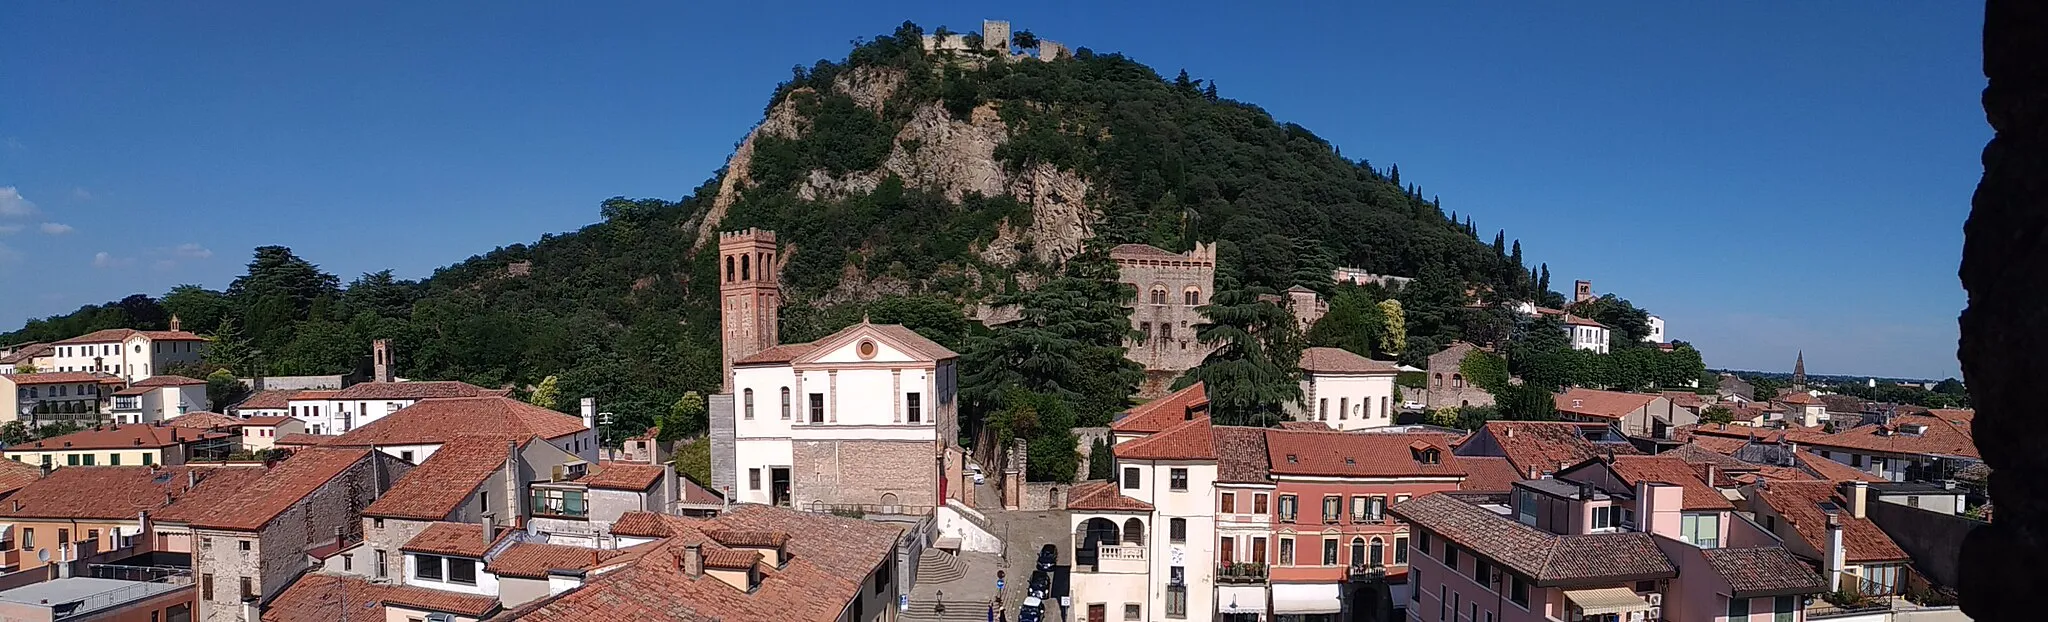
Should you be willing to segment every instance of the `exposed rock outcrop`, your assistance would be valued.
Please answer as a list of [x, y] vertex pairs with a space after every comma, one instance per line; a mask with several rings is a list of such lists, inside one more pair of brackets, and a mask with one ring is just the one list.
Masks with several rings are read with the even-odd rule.
[[[728, 160], [726, 171], [711, 207], [697, 224], [697, 236], [693, 248], [700, 248], [709, 240], [715, 239], [714, 234], [730, 206], [737, 200], [739, 191], [752, 186], [750, 171], [755, 142], [763, 135], [791, 139], [798, 137], [809, 127], [797, 112], [790, 98], [774, 105], [763, 122], [751, 131]], [[795, 92], [805, 92], [804, 88]]]

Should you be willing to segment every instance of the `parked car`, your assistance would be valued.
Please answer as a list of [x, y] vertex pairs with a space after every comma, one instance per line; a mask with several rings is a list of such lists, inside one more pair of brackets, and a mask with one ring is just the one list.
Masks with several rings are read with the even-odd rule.
[[1055, 545], [1049, 544], [1045, 544], [1040, 551], [1037, 560], [1037, 570], [1041, 572], [1050, 572], [1057, 562], [1057, 549]]
[[1050, 595], [1051, 580], [1050, 575], [1047, 571], [1042, 570], [1033, 572], [1029, 580], [1027, 595], [1037, 598], [1044, 598]]
[[986, 483], [986, 479], [979, 466], [973, 463], [968, 463], [965, 468], [966, 473], [971, 476], [972, 481], [977, 485], [981, 485]]
[[1024, 599], [1017, 618], [1017, 622], [1042, 622], [1043, 616], [1043, 599], [1038, 596], [1028, 596]]
[[1409, 400], [1402, 403], [1401, 408], [1408, 410], [1422, 410], [1426, 407], [1421, 401]]

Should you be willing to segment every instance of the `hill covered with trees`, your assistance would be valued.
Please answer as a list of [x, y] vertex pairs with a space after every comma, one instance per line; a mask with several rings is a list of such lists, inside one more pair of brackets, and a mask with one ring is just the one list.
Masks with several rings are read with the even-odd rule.
[[[1226, 358], [1197, 376], [1262, 382], [1219, 414], [1247, 421], [1268, 421], [1297, 373], [1286, 353], [1315, 342], [1412, 363], [1456, 339], [1504, 345], [1528, 325], [1495, 303], [1524, 299], [1560, 306], [1545, 266], [1531, 264], [1504, 231], [1484, 240], [1469, 211], [1462, 218], [1393, 167], [1348, 157], [1306, 128], [1280, 120], [1183, 71], [1170, 78], [1133, 59], [1083, 48], [1040, 62], [1034, 50], [926, 52], [920, 27], [907, 22], [895, 32], [858, 42], [845, 59], [795, 67], [726, 166], [679, 199], [604, 199], [596, 224], [475, 255], [413, 282], [383, 270], [344, 281], [280, 246], [257, 247], [244, 275], [220, 290], [185, 284], [159, 297], [139, 296], [29, 323], [0, 341], [54, 340], [108, 327], [162, 328], [171, 315], [220, 341], [202, 374], [224, 368], [238, 375], [339, 373], [361, 367], [371, 338], [394, 339], [400, 375], [531, 389], [553, 377], [548, 396], [595, 396], [623, 418], [611, 438], [637, 433], [680, 406], [685, 393], [716, 391], [719, 371], [714, 231], [753, 227], [776, 230], [784, 249], [783, 341], [813, 340], [862, 318], [906, 324], [964, 354], [963, 415], [1033, 439], [1077, 425], [1100, 425], [1126, 404], [1139, 375], [1114, 352], [1130, 329], [1117, 308], [1130, 299], [1102, 252], [1119, 243], [1145, 243], [1176, 251], [1216, 241], [1221, 292], [1204, 340], [1233, 340]], [[1303, 284], [1334, 298], [1329, 324], [1300, 333], [1246, 305], [1256, 295]], [[1330, 270], [1339, 265], [1417, 278], [1399, 293], [1332, 284]], [[1021, 319], [992, 330], [973, 320], [1001, 312]], [[1641, 312], [1618, 300], [1618, 317]]]

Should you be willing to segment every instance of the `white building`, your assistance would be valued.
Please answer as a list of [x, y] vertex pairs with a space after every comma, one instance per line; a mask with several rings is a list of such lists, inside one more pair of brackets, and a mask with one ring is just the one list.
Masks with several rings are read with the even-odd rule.
[[883, 513], [902, 506], [934, 506], [965, 491], [947, 491], [948, 473], [958, 475], [963, 459], [957, 447], [956, 353], [902, 326], [862, 323], [812, 343], [779, 345], [733, 361], [733, 457], [736, 503], [878, 506]]
[[205, 381], [175, 375], [158, 375], [131, 383], [128, 387], [115, 392], [112, 413], [119, 423], [152, 423], [177, 417], [187, 413], [210, 411], [211, 405]]
[[474, 436], [503, 436], [539, 438], [591, 465], [598, 462], [598, 441], [594, 418], [594, 406], [586, 398], [583, 418], [579, 418], [502, 396], [428, 399], [324, 443], [330, 447], [372, 447], [412, 464], [421, 464], [442, 447], [460, 438]]
[[1375, 361], [1338, 348], [1312, 347], [1303, 350], [1300, 358], [1302, 402], [1288, 405], [1294, 420], [1322, 422], [1334, 429], [1345, 431], [1393, 425], [1393, 412], [1399, 406], [1393, 403], [1393, 392], [1398, 369], [1391, 363]]
[[[1215, 611], [1217, 455], [1208, 416], [1186, 413], [1187, 419], [1162, 431], [1114, 445], [1118, 472], [1114, 482], [1091, 482], [1075, 487], [1068, 508], [1076, 540], [1071, 593], [1078, 620], [1155, 620], [1212, 618]], [[1150, 410], [1150, 416], [1172, 416], [1177, 409]]]
[[208, 343], [206, 338], [179, 329], [179, 321], [173, 317], [169, 331], [140, 331], [129, 329], [108, 329], [53, 343], [46, 370], [42, 363], [37, 363], [38, 369], [44, 371], [108, 373], [130, 382], [146, 379], [161, 372], [167, 365], [197, 363], [204, 357]]
[[1647, 321], [1649, 332], [1645, 337], [1645, 341], [1656, 343], [1666, 343], [1667, 341], [1665, 322], [1661, 317], [1653, 315], [1647, 316]]
[[4, 348], [4, 354], [0, 354], [0, 375], [11, 375], [24, 368], [43, 371], [50, 371], [54, 349], [49, 343], [28, 343]]
[[1566, 314], [1564, 317], [1571, 344], [1574, 349], [1591, 351], [1603, 354], [1609, 353], [1610, 343], [1610, 330], [1605, 325], [1591, 319]]

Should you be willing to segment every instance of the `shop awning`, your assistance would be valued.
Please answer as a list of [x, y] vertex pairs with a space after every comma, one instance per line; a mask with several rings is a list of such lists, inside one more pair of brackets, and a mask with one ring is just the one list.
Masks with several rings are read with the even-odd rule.
[[116, 531], [119, 536], [130, 537], [140, 535], [143, 531], [141, 527], [121, 526], [117, 526]]
[[1216, 605], [1220, 613], [1258, 613], [1262, 614], [1266, 612], [1267, 598], [1266, 588], [1262, 586], [1226, 586], [1218, 586]]
[[1618, 614], [1637, 611], [1647, 611], [1652, 607], [1647, 601], [1628, 588], [1615, 587], [1564, 591], [1566, 598], [1585, 615]]
[[1342, 608], [1340, 584], [1273, 584], [1272, 589], [1273, 614], [1317, 614], [1340, 613]]

